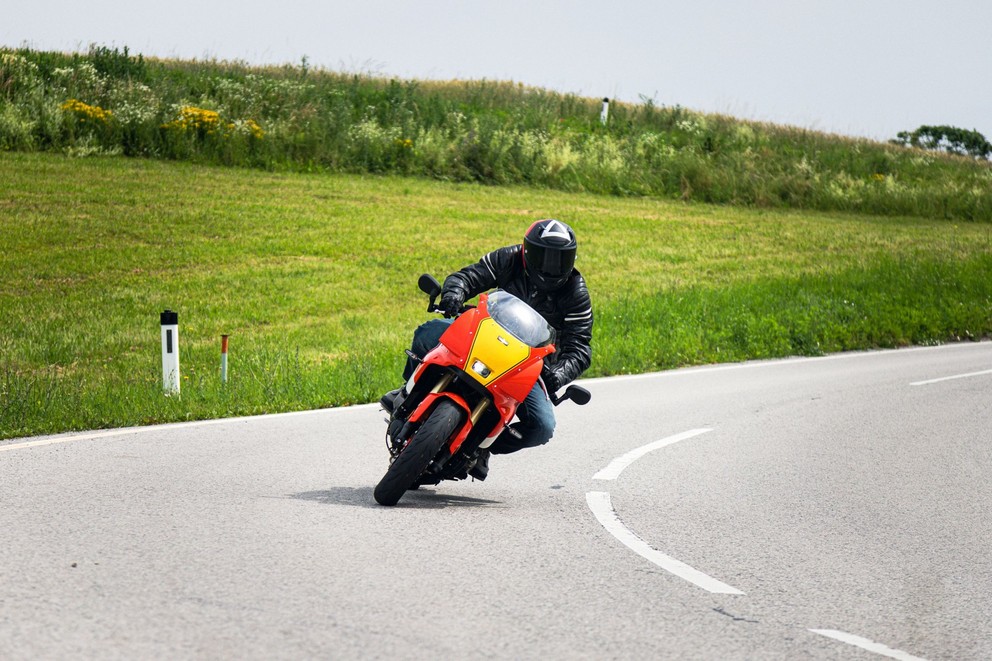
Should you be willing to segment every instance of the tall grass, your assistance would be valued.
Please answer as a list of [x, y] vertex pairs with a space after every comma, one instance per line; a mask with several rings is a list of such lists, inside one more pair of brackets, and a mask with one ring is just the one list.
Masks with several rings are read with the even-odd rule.
[[613, 103], [607, 127], [599, 123], [600, 101], [505, 82], [477, 81], [426, 82], [339, 74], [306, 66], [254, 67], [238, 62], [151, 60], [115, 49], [97, 46], [84, 55], [0, 49], [0, 150], [54, 150], [76, 155], [104, 153], [298, 171], [395, 173], [491, 184], [525, 184], [561, 190], [658, 197], [763, 207], [783, 207], [974, 220], [992, 220], [992, 170], [988, 163], [890, 145], [694, 112], [676, 105]]
[[937, 258], [922, 251], [914, 256], [876, 256], [865, 264], [830, 272], [755, 279], [717, 287], [704, 285], [658, 292], [655, 296], [618, 299], [610, 302], [597, 320], [597, 334], [611, 339], [597, 354], [597, 371], [613, 374], [667, 369], [684, 365], [800, 355], [813, 356], [847, 350], [941, 344], [948, 341], [975, 340], [992, 333], [992, 246], [984, 252], [959, 261]]

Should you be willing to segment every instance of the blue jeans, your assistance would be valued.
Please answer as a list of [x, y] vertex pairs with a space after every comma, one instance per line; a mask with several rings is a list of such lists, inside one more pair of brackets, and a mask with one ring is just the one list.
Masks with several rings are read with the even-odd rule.
[[[555, 424], [554, 408], [540, 384], [537, 382], [516, 411], [517, 421], [509, 425], [523, 437], [518, 439], [507, 431], [502, 432], [490, 447], [492, 454], [507, 454], [524, 448], [542, 445], [548, 442], [553, 435]], [[411, 350], [416, 356], [423, 357], [439, 344], [440, 337], [454, 320], [448, 319], [432, 319], [419, 326], [414, 332]], [[409, 358], [403, 373], [404, 380], [408, 380], [415, 370], [417, 364]]]

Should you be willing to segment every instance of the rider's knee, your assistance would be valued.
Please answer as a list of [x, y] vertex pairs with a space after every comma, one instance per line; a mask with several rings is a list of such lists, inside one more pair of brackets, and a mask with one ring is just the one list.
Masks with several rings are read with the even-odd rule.
[[431, 319], [420, 325], [414, 332], [412, 344], [412, 349], [414, 353], [422, 356], [435, 347], [438, 343], [441, 336], [451, 323], [442, 319]]
[[530, 433], [534, 446], [543, 445], [549, 442], [553, 436], [556, 425], [555, 417], [551, 416], [543, 416], [536, 419]]

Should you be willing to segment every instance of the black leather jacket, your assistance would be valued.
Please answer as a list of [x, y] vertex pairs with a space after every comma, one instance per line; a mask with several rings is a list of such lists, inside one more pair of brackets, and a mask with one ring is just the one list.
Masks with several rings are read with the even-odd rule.
[[455, 292], [467, 300], [493, 288], [505, 290], [526, 302], [543, 316], [557, 332], [556, 351], [545, 359], [545, 372], [550, 372], [555, 383], [548, 385], [556, 389], [562, 387], [582, 374], [590, 366], [593, 315], [590, 297], [584, 279], [576, 269], [564, 286], [553, 292], [543, 292], [529, 282], [524, 266], [521, 244], [498, 249], [483, 256], [480, 261], [449, 275], [444, 282], [442, 293]]

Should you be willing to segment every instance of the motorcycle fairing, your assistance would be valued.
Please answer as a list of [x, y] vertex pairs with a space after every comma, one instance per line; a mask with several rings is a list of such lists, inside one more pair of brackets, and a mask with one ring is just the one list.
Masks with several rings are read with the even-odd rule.
[[506, 331], [493, 318], [486, 318], [481, 320], [475, 337], [466, 360], [464, 370], [484, 386], [488, 386], [530, 357], [531, 348]]

